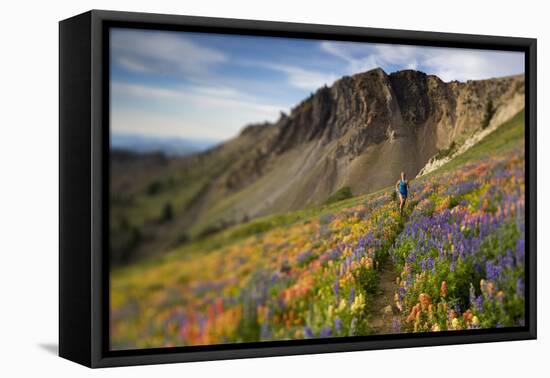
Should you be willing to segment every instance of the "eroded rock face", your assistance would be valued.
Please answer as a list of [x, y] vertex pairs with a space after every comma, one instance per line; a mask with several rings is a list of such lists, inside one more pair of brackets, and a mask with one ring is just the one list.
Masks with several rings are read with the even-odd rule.
[[[396, 144], [408, 149], [408, 156], [414, 155], [415, 164], [401, 164], [411, 170], [410, 175], [415, 175], [438, 150], [445, 149], [453, 142], [459, 143], [481, 128], [486, 116], [488, 103], [491, 102], [495, 112], [494, 118], [501, 123], [505, 121], [498, 113], [507, 114], [509, 118], [522, 109], [524, 98], [524, 76], [519, 76], [477, 81], [445, 83], [435, 76], [412, 70], [399, 71], [388, 75], [380, 68], [340, 79], [331, 87], [324, 87], [295, 107], [288, 116], [284, 115], [274, 124], [249, 126], [241, 135], [253, 134], [248, 129], [254, 129], [253, 153], [249, 156], [254, 163], [240, 163], [227, 173], [236, 177], [258, 177], [265, 173], [265, 166], [275, 164], [277, 157], [293, 151], [300, 156], [300, 149], [306, 150], [313, 143], [325, 158], [351, 161], [368, 152], [369, 148], [386, 143]], [[388, 180], [370, 181], [369, 189], [376, 189], [388, 184]], [[400, 165], [395, 156], [387, 156], [389, 165]], [[245, 187], [248, 180], [238, 180], [231, 182], [242, 182]], [[395, 171], [388, 167], [391, 174]], [[231, 185], [238, 189], [239, 185]], [[330, 188], [329, 192], [338, 188]]]
[[[322, 87], [274, 123], [266, 123], [248, 126], [236, 137], [209, 151], [181, 160], [175, 167], [185, 167], [193, 179], [208, 177], [198, 191], [174, 224], [181, 229], [192, 227], [197, 232], [213, 223], [228, 225], [258, 216], [298, 209], [314, 203], [321, 203], [337, 190], [348, 185], [355, 196], [394, 184], [402, 170], [410, 177], [414, 177], [438, 151], [449, 147], [451, 143], [461, 143], [483, 128], [496, 127], [522, 110], [524, 106], [524, 75], [477, 81], [446, 83], [435, 76], [412, 70], [406, 70], [388, 74], [380, 68], [339, 79], [330, 87]], [[492, 117], [486, 119], [489, 106]]]
[[452, 142], [461, 143], [483, 127], [489, 101], [494, 111], [490, 123], [502, 123], [521, 110], [524, 103], [524, 76], [519, 76], [477, 81], [445, 83], [435, 76], [412, 70], [399, 71], [388, 75], [381, 68], [337, 80], [331, 87], [323, 87], [292, 109], [289, 115], [282, 114], [276, 123], [250, 126], [237, 138], [220, 147], [221, 151], [231, 151], [239, 144], [234, 160], [217, 180], [215, 194], [211, 192], [208, 198], [215, 202], [217, 197], [234, 197], [232, 212], [250, 217], [300, 208], [310, 204], [322, 202], [331, 194], [343, 186], [350, 186], [354, 194], [365, 193], [392, 184], [402, 169], [413, 178], [438, 151], [449, 147]]
[[445, 83], [435, 76], [412, 70], [399, 71], [388, 75], [381, 69], [375, 69], [367, 72], [340, 79], [330, 88], [324, 87], [294, 108], [289, 116], [282, 117], [276, 124], [279, 130], [272, 144], [273, 151], [280, 153], [313, 140], [321, 140], [324, 144], [351, 134], [355, 135], [348, 146], [350, 152], [360, 153], [369, 145], [380, 143], [390, 137], [408, 136], [425, 126], [440, 129], [439, 136], [434, 142], [439, 148], [443, 148], [461, 135], [479, 128], [485, 115], [487, 103], [491, 101], [496, 109], [508, 106], [513, 96], [523, 97], [524, 80], [522, 76], [463, 83], [455, 82]]

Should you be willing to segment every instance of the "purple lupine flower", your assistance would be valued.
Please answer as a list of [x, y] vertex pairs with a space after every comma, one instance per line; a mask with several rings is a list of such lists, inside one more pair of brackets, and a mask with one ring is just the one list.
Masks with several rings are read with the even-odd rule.
[[350, 291], [348, 301], [350, 306], [352, 304], [355, 298], [355, 287], [352, 287]]
[[450, 267], [450, 272], [455, 272], [456, 268], [456, 262], [454, 261], [452, 261]]
[[327, 262], [329, 260], [337, 260], [340, 256], [341, 252], [342, 252], [340, 248], [336, 248], [326, 253], [327, 258]]
[[266, 340], [264, 339], [269, 339], [273, 336], [271, 331], [269, 328], [267, 323], [263, 323], [260, 330], [260, 338]]
[[482, 295], [479, 295], [476, 299], [475, 304], [476, 308], [478, 311], [482, 311], [483, 309], [483, 303], [484, 299]]
[[320, 332], [320, 337], [323, 338], [327, 338], [331, 336], [332, 334], [332, 329], [329, 327], [323, 327]]
[[478, 262], [477, 261], [474, 265], [474, 269], [478, 274], [482, 276], [483, 274], [483, 269], [482, 265]]
[[519, 238], [516, 243], [516, 263], [519, 267], [524, 265], [525, 257], [525, 239], [523, 238]]
[[313, 252], [309, 250], [308, 250], [299, 254], [296, 259], [298, 265], [302, 265], [309, 262], [310, 261], [314, 258]]
[[508, 249], [506, 254], [504, 255], [499, 255], [497, 258], [498, 265], [503, 268], [510, 269], [513, 267], [514, 261], [511, 250], [509, 249]]
[[516, 295], [519, 297], [523, 297], [524, 295], [524, 282], [522, 278], [520, 277], [519, 277], [516, 282]]
[[352, 260], [351, 256], [347, 256], [345, 260], [346, 271], [350, 269], [352, 261]]
[[508, 249], [507, 251], [506, 258], [507, 268], [510, 269], [513, 267], [514, 262], [514, 258], [513, 253], [511, 249]]
[[334, 326], [337, 333], [341, 332], [342, 328], [342, 321], [338, 318], [337, 317], [334, 321]]
[[434, 258], [430, 256], [427, 260], [427, 266], [428, 270], [435, 270], [435, 263]]
[[304, 335], [308, 338], [314, 338], [314, 334], [312, 330], [309, 326], [305, 326], [307, 327], [304, 327]]
[[339, 280], [340, 279], [336, 278], [333, 285], [333, 291], [336, 298], [337, 301], [339, 298], [339, 291], [340, 287]]
[[502, 268], [498, 266], [492, 261], [487, 261], [486, 264], [486, 268], [487, 278], [490, 280], [494, 281], [498, 281], [499, 280]]
[[207, 321], [207, 319], [206, 317], [201, 315], [200, 317], [199, 315], [199, 333], [201, 336], [204, 335], [205, 330]]
[[403, 287], [399, 287], [398, 290], [399, 299], [402, 300], [403, 300], [406, 294], [406, 289]]
[[392, 322], [392, 328], [395, 333], [397, 333], [401, 332], [401, 325], [399, 319], [397, 317], [393, 317]]
[[457, 314], [461, 314], [461, 307], [459, 303], [457, 302], [454, 307], [454, 309]]

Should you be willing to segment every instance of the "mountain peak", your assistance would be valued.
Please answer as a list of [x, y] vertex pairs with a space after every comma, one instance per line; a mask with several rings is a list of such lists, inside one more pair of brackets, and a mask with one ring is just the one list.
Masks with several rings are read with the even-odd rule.
[[376, 68], [371, 69], [364, 72], [366, 74], [376, 74], [380, 75], [387, 76], [387, 74], [384, 70], [384, 69], [380, 67], [376, 67]]
[[413, 78], [426, 77], [428, 76], [425, 72], [417, 70], [411, 69], [405, 69], [401, 70], [395, 71], [389, 74], [390, 77], [404, 77]]
[[375, 78], [382, 79], [384, 79], [388, 77], [387, 73], [380, 67], [377, 67], [372, 69], [352, 75], [353, 76], [347, 76], [337, 81], [335, 84], [342, 80], [346, 79], [347, 78], [353, 80], [371, 80]]

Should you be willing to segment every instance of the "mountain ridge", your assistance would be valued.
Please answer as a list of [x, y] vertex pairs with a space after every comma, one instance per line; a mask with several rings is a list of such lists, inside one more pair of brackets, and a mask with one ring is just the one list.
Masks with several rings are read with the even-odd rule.
[[217, 141], [204, 139], [197, 139], [177, 137], [165, 137], [151, 136], [135, 133], [129, 133], [120, 132], [116, 133], [112, 133], [110, 142], [112, 150], [124, 151], [132, 153], [162, 153], [169, 156], [181, 157], [197, 153], [205, 150], [217, 144]]
[[[145, 203], [144, 207], [158, 218], [166, 204], [173, 206], [173, 218], [163, 223], [150, 217], [136, 226], [145, 233], [151, 232], [153, 243], [145, 243], [146, 249], [163, 250], [171, 246], [158, 244], [156, 233], [162, 233], [164, 239], [173, 241], [191, 239], [221, 230], [230, 225], [268, 214], [282, 213], [325, 201], [331, 194], [344, 187], [349, 187], [354, 195], [364, 194], [389, 185], [396, 181], [401, 170], [414, 178], [434, 155], [454, 144], [458, 145], [483, 128], [494, 128], [511, 118], [524, 108], [524, 75], [463, 82], [444, 82], [436, 76], [413, 70], [403, 70], [388, 74], [379, 68], [339, 79], [330, 87], [324, 86], [292, 108], [289, 114], [282, 113], [276, 122], [247, 125], [236, 137], [198, 154], [178, 159], [170, 159], [161, 170], [138, 182], [127, 176], [124, 187], [116, 177], [112, 177], [112, 193], [131, 188], [127, 194]], [[145, 193], [152, 182], [162, 182], [171, 177], [171, 185], [160, 185], [165, 189], [153, 195]]]
[[[509, 86], [516, 82], [523, 86], [522, 76], [476, 81], [445, 83], [435, 76], [411, 70], [400, 71], [387, 75], [381, 68], [369, 71], [340, 79], [331, 87], [322, 87], [312, 96], [296, 106], [289, 115], [284, 115], [274, 124], [256, 125], [254, 146], [255, 156], [253, 168], [248, 164], [239, 165], [229, 173], [232, 188], [238, 188], [237, 182], [243, 182], [242, 188], [248, 184], [243, 178], [258, 173], [260, 177], [269, 166], [269, 157], [282, 155], [301, 145], [306, 152], [311, 143], [317, 143], [328, 152], [325, 166], [330, 167], [332, 160], [340, 160], [345, 157], [352, 160], [368, 152], [369, 148], [386, 141], [399, 144], [399, 139], [417, 139], [415, 155], [418, 161], [406, 168], [411, 176], [415, 175], [436, 153], [479, 129], [485, 114], [485, 103], [480, 107], [479, 97], [495, 98], [497, 110], [493, 116], [500, 124], [521, 110], [523, 95], [518, 96], [510, 107], [507, 103], [512, 97], [493, 92], [499, 92], [498, 88], [485, 88], [478, 83], [493, 83], [495, 87], [500, 85]], [[388, 184], [385, 179], [383, 184], [371, 185], [365, 188], [357, 188], [361, 192]], [[465, 89], [472, 98], [460, 99], [461, 94]], [[474, 106], [464, 105], [469, 100]], [[329, 191], [333, 192], [339, 188], [332, 187]], [[504, 101], [499, 101], [502, 97], [506, 97]]]

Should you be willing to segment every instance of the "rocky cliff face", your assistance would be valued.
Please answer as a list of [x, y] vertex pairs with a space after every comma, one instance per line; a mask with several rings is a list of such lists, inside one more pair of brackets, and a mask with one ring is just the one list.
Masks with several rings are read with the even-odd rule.
[[289, 115], [282, 114], [278, 122], [252, 125], [245, 128], [240, 135], [207, 152], [171, 163], [175, 172], [187, 172], [181, 185], [189, 185], [198, 180], [202, 183], [186, 203], [176, 210], [175, 228], [196, 236], [208, 229], [217, 229], [258, 216], [289, 211], [325, 201], [332, 193], [345, 186], [350, 187], [354, 195], [373, 191], [394, 183], [402, 170], [413, 178], [438, 151], [462, 143], [478, 131], [489, 126], [493, 128], [509, 119], [524, 107], [524, 76], [518, 76], [476, 81], [446, 83], [435, 76], [412, 70], [399, 71], [388, 75], [381, 68], [340, 79], [330, 87], [324, 87], [292, 109]]
[[[453, 143], [460, 144], [477, 131], [491, 124], [502, 123], [520, 111], [524, 105], [524, 76], [519, 76], [477, 81], [445, 83], [435, 76], [412, 70], [400, 71], [389, 75], [379, 68], [367, 72], [340, 79], [331, 87], [320, 88], [314, 95], [297, 105], [288, 116], [284, 115], [274, 124], [257, 125], [246, 128], [238, 139], [250, 138], [250, 145], [245, 146], [246, 154], [224, 174], [229, 192], [244, 190], [254, 182], [241, 211], [248, 211], [252, 216], [298, 208], [311, 203], [321, 202], [340, 187], [350, 186], [354, 194], [360, 194], [387, 186], [396, 180], [402, 169], [413, 178], [430, 158]], [[255, 202], [256, 193], [263, 193]]]

